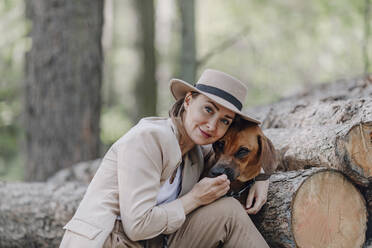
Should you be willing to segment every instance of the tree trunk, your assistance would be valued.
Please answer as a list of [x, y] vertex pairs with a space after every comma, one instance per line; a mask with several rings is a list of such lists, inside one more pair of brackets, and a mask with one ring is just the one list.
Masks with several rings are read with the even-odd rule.
[[254, 113], [255, 116], [262, 121], [262, 128], [301, 128], [309, 126], [317, 126], [343, 124], [350, 122], [358, 123], [370, 120], [372, 113], [372, 75], [351, 79], [339, 80], [333, 83], [325, 84], [317, 86], [309, 90], [293, 96], [283, 99], [278, 102], [271, 104], [257, 107], [249, 109], [248, 112]]
[[63, 227], [72, 217], [76, 210], [87, 188], [86, 184], [74, 183], [66, 183], [61, 188], [53, 184], [45, 183], [0, 183], [0, 247], [4, 248], [29, 247], [41, 248], [48, 247], [58, 247], [64, 232]]
[[157, 96], [157, 84], [155, 76], [156, 70], [155, 47], [154, 48], [155, 33], [155, 29], [154, 25], [155, 21], [154, 14], [154, 0], [134, 0], [138, 18], [139, 28], [139, 32], [138, 43], [140, 48], [141, 58], [139, 75], [135, 87], [136, 111], [134, 120], [135, 124], [140, 118], [147, 116], [156, 116]]
[[47, 182], [48, 182], [61, 187], [67, 183], [68, 182], [77, 182], [89, 185], [100, 165], [102, 160], [101, 159], [97, 159], [95, 160], [89, 161], [85, 161], [68, 168], [61, 170], [47, 180]]
[[114, 107], [117, 103], [118, 96], [115, 87], [115, 78], [114, 74], [115, 70], [115, 66], [113, 57], [116, 50], [114, 38], [115, 23], [114, 21], [115, 17], [115, 13], [114, 9], [116, 8], [114, 0], [104, 0], [104, 22], [102, 38], [103, 53], [105, 56], [105, 60], [103, 66], [103, 71], [102, 104], [102, 108], [110, 108]]
[[40, 181], [45, 180], [59, 169], [68, 167], [80, 161], [93, 159], [99, 156], [99, 125], [101, 100], [100, 96], [102, 67], [102, 54], [101, 43], [103, 0], [64, 1], [60, 0], [28, 0], [26, 4], [27, 17], [32, 21], [32, 30], [30, 34], [32, 41], [32, 47], [26, 58], [25, 105], [25, 123], [27, 160], [26, 165], [26, 179]]
[[190, 83], [194, 83], [196, 74], [197, 66], [196, 52], [195, 29], [195, 0], [182, 1], [184, 0], [178, 0], [178, 3], [181, 15], [182, 35], [182, 47], [180, 53], [181, 58], [180, 67], [180, 78]]
[[266, 128], [265, 133], [273, 142], [281, 159], [279, 169], [286, 170], [293, 170], [317, 166], [322, 166], [339, 169], [360, 185], [367, 186], [372, 175], [372, 78], [364, 77], [351, 80], [341, 80], [331, 84], [318, 86], [311, 91], [293, 96], [266, 107], [250, 109], [263, 120], [262, 128]]
[[370, 0], [365, 0], [364, 3], [364, 36], [362, 49], [363, 54], [364, 66], [364, 73], [367, 74], [369, 73], [370, 62], [369, 61], [369, 47], [370, 43], [369, 41], [370, 33], [371, 13], [371, 9]]
[[264, 130], [265, 135], [272, 141], [276, 149], [279, 160], [279, 164], [278, 169], [285, 171], [302, 169], [312, 167], [324, 167], [333, 168], [341, 171], [356, 183], [363, 186], [368, 186], [372, 173], [372, 116], [369, 122], [356, 124], [332, 125], [318, 126], [302, 128], [293, 128], [287, 129], [281, 128], [275, 129], [273, 128]]
[[272, 175], [268, 197], [268, 201], [257, 215], [251, 215], [255, 224], [271, 247], [279, 248], [286, 247], [315, 247], [319, 248], [326, 247], [360, 247], [364, 244], [365, 238], [367, 215], [365, 201], [360, 193], [341, 173], [331, 170], [326, 170], [323, 168], [313, 168], [308, 170], [294, 171], [276, 174]]

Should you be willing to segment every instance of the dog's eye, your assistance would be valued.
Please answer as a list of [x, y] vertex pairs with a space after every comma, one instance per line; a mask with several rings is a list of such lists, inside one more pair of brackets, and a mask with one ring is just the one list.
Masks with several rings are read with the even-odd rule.
[[235, 157], [238, 158], [242, 158], [246, 156], [250, 151], [250, 150], [244, 147], [240, 148], [235, 154]]
[[222, 152], [224, 148], [225, 142], [221, 140], [219, 141], [217, 141], [212, 145], [215, 152]]

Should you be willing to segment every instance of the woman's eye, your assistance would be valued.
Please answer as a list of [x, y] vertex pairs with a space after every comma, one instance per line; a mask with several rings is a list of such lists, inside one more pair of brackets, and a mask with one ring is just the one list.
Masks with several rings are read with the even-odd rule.
[[205, 110], [207, 113], [212, 113], [213, 112], [212, 108], [211, 108], [207, 106], [206, 105]]
[[221, 121], [224, 125], [228, 126], [230, 123], [231, 122], [226, 119], [222, 119]]

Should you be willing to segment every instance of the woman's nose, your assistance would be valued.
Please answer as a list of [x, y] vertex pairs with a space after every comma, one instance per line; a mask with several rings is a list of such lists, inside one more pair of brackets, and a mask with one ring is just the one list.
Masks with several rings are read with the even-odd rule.
[[216, 130], [217, 126], [217, 121], [213, 118], [211, 118], [208, 122], [207, 124], [208, 130], [213, 132], [214, 131]]

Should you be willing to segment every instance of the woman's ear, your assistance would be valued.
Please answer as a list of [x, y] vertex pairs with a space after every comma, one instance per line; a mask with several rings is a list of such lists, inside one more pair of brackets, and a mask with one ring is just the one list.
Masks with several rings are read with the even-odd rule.
[[190, 92], [188, 92], [185, 97], [183, 105], [184, 105], [184, 108], [185, 110], [189, 107], [191, 99], [192, 99], [192, 93]]

